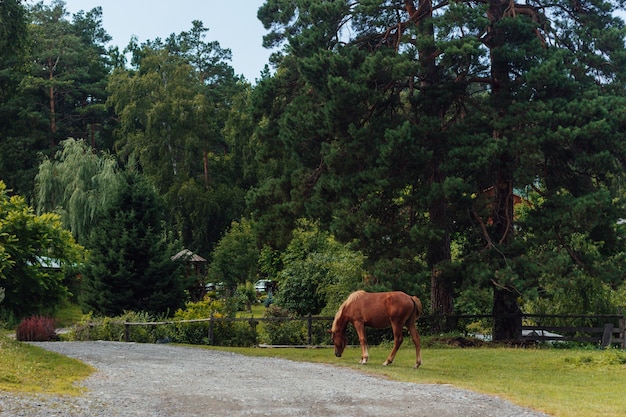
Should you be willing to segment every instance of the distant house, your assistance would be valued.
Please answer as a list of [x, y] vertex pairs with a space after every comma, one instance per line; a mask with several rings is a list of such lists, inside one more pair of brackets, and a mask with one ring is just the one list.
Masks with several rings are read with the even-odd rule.
[[29, 261], [26, 263], [29, 265], [37, 265], [42, 268], [45, 269], [58, 271], [61, 270], [61, 264], [60, 260], [51, 258], [44, 256], [35, 256], [36, 262], [37, 263], [33, 263]]

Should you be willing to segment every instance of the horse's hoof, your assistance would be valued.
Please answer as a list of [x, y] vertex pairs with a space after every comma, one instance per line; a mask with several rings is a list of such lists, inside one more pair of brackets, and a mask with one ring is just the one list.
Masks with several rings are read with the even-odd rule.
[[392, 362], [386, 361], [381, 365], [386, 366], [388, 365]]
[[420, 367], [421, 363], [416, 363], [414, 367], [414, 369], [418, 369]]

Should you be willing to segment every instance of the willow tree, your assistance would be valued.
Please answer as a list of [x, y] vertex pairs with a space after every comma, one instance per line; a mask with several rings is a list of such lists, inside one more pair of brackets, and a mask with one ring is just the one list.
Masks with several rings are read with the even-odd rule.
[[54, 158], [45, 158], [39, 166], [39, 171], [35, 179], [36, 183], [36, 205], [38, 213], [49, 212], [58, 212], [65, 227], [69, 229], [78, 241], [85, 244], [95, 217], [106, 205], [111, 197], [112, 191], [119, 187], [120, 177], [116, 158], [104, 152], [95, 152], [85, 141], [69, 139], [61, 142], [62, 149], [55, 154]]

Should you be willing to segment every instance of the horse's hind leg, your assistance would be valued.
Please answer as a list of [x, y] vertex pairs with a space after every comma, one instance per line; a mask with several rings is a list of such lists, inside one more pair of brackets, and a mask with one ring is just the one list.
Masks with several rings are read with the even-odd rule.
[[395, 356], [401, 345], [403, 341], [403, 335], [402, 331], [403, 327], [402, 325], [396, 325], [392, 325], [394, 337], [394, 345], [392, 350], [390, 354], [386, 360], [382, 365], [386, 366], [390, 364], [395, 360]]
[[361, 347], [362, 353], [360, 364], [367, 364], [369, 357], [368, 348], [366, 338], [366, 333], [364, 324], [359, 322], [354, 322], [353, 324], [358, 335]]
[[416, 351], [416, 363], [414, 367], [416, 370], [420, 366], [422, 362], [421, 355], [420, 336], [414, 323], [407, 325], [408, 328], [414, 343]]

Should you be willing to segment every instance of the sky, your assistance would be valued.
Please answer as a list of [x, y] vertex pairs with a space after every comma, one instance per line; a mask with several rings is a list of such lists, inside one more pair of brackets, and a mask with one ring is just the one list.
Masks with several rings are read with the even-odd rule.
[[[159, 37], [164, 40], [171, 34], [191, 30], [193, 20], [200, 20], [209, 30], [205, 38], [207, 42], [218, 41], [221, 47], [232, 51], [231, 65], [237, 74], [243, 75], [253, 85], [268, 61], [271, 51], [262, 47], [262, 39], [266, 32], [256, 15], [264, 0], [240, 0], [236, 1], [208, 0], [65, 0], [66, 9], [71, 15], [81, 10], [88, 11], [98, 6], [102, 6], [102, 26], [112, 38], [111, 45], [116, 45], [123, 49], [134, 34], [138, 39], [139, 43]], [[44, 4], [50, 5], [52, 0], [44, 0]], [[28, 4], [33, 4], [34, 0], [30, 0]]]

